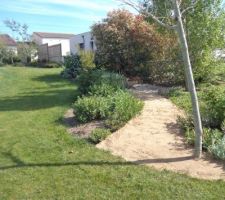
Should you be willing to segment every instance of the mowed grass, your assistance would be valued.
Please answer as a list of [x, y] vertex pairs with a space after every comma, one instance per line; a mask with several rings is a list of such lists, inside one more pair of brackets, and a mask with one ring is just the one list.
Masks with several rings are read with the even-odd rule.
[[[225, 182], [221, 181], [208, 181], [193, 179], [187, 176], [165, 171], [159, 172], [153, 169], [128, 163], [119, 158], [113, 156], [109, 153], [98, 150], [92, 145], [86, 142], [68, 134], [65, 127], [62, 122], [62, 116], [72, 103], [76, 95], [76, 87], [74, 84], [62, 79], [59, 75], [61, 69], [48, 69], [21, 67], [0, 67], [0, 200], [10, 199], [14, 200], [21, 199], [63, 199], [67, 200], [74, 199], [171, 199], [225, 199]], [[150, 160], [144, 162], [155, 162]]]

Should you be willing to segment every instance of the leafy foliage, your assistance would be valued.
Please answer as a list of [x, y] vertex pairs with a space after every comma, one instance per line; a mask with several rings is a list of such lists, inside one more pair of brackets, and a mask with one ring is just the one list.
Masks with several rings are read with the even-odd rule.
[[106, 137], [110, 135], [111, 133], [108, 129], [104, 129], [96, 128], [96, 129], [92, 131], [90, 137], [89, 136], [90, 141], [96, 144], [106, 139]]
[[104, 83], [100, 84], [96, 84], [90, 87], [89, 95], [94, 96], [92, 95], [98, 96], [102, 96], [104, 97], [111, 96], [120, 88], [113, 87], [112, 85]]
[[[195, 6], [195, 8], [186, 13], [185, 18], [185, 25], [189, 47], [191, 60], [195, 76], [195, 80], [198, 81], [206, 80], [211, 77], [212, 71], [212, 66], [214, 62], [214, 49], [224, 47], [225, 43], [224, 32], [225, 17], [225, 13], [222, 4], [223, 0], [206, 0], [204, 1], [199, 1]], [[186, 7], [190, 4], [191, 0], [185, 0], [182, 5]]]
[[222, 139], [218, 142], [217, 143], [213, 143], [213, 144], [210, 149], [210, 150], [214, 156], [220, 159], [225, 160], [225, 137], [222, 138], [224, 139]]
[[64, 65], [65, 67], [63, 71], [62, 72], [62, 76], [66, 78], [76, 78], [78, 74], [81, 69], [82, 65], [81, 64], [80, 56], [76, 55], [69, 55], [64, 57]]
[[203, 97], [203, 99], [204, 103], [202, 107], [203, 115], [203, 122], [204, 122], [206, 126], [208, 126], [216, 128], [220, 128], [224, 119], [225, 119], [225, 89], [221, 87], [212, 86], [204, 90]]
[[77, 98], [79, 99], [75, 102], [73, 106], [75, 111], [76, 119], [79, 121], [84, 123], [92, 120], [103, 119], [105, 119], [109, 114], [111, 108], [110, 99], [104, 98], [105, 97], [89, 96], [91, 97], [87, 97]]
[[[216, 85], [211, 85], [213, 84], [206, 83], [199, 85], [198, 91], [198, 95], [200, 100], [201, 111], [204, 128], [203, 131], [203, 148], [207, 150], [211, 153], [218, 158], [223, 158], [223, 154], [224, 150], [222, 139], [225, 133], [225, 121], [224, 116], [225, 108], [224, 110], [225, 92], [224, 85], [222, 77], [224, 76], [224, 66], [223, 64], [219, 66], [216, 66], [215, 72], [213, 73]], [[181, 108], [182, 108], [186, 111], [187, 117], [183, 118], [179, 118], [178, 122], [179, 122], [185, 133], [185, 137], [188, 143], [193, 145], [195, 137], [194, 128], [194, 124], [193, 119], [191, 116], [191, 110], [192, 112], [190, 101], [190, 97], [187, 92], [181, 89], [173, 89], [169, 94], [172, 101]]]
[[113, 109], [108, 118], [106, 123], [109, 128], [114, 131], [125, 125], [125, 123], [129, 121], [131, 119], [138, 114], [139, 114], [143, 107], [143, 102], [142, 102], [130, 94], [130, 93], [122, 91], [119, 91], [112, 97], [113, 101], [112, 99], [113, 106], [112, 104]]
[[[190, 57], [194, 74], [195, 80], [197, 82], [205, 81], [211, 78], [212, 73], [212, 67], [214, 63], [214, 50], [218, 48], [224, 48], [225, 42], [224, 32], [225, 16], [224, 8], [223, 4], [223, 0], [205, 0], [203, 1], [199, 1], [194, 5], [194, 9], [189, 9], [183, 16], [183, 21], [184, 25], [189, 48]], [[165, 22], [170, 24], [174, 20], [170, 12], [173, 7], [170, 1], [154, 0], [149, 8], [151, 12], [161, 19], [162, 17]], [[181, 3], [181, 11], [189, 7], [194, 2], [191, 0], [183, 0]], [[171, 34], [171, 31], [166, 30], [156, 24], [157, 28], [163, 35], [167, 34]], [[155, 21], [151, 19], [147, 19], [148, 22], [155, 25]], [[149, 3], [149, 1], [143, 0], [141, 2]], [[177, 46], [178, 50], [180, 48]]]
[[[220, 130], [207, 128], [204, 128], [203, 131], [203, 140], [202, 144], [204, 149], [209, 150], [213, 144], [219, 143], [223, 136], [223, 134]], [[185, 132], [185, 136], [187, 143], [193, 145], [195, 140], [195, 134], [193, 122], [191, 118], [183, 118], [179, 120], [179, 124], [180, 123], [182, 128], [183, 128]]]
[[80, 57], [81, 64], [83, 69], [88, 69], [86, 70], [92, 69], [96, 67], [95, 64], [95, 55], [93, 51], [88, 51], [80, 50], [78, 54]]
[[122, 126], [133, 117], [139, 113], [143, 107], [143, 103], [125, 90], [125, 79], [122, 75], [110, 72], [103, 70], [98, 70], [94, 70], [86, 71], [81, 72], [78, 78], [79, 87], [79, 91], [82, 92], [81, 95], [87, 95], [81, 97], [75, 102], [74, 107], [76, 117], [78, 121], [82, 122], [86, 122], [97, 119], [104, 119], [107, 126], [112, 130], [116, 130]]
[[7, 48], [4, 44], [0, 43], [0, 63], [3, 64], [3, 63], [8, 64], [14, 64], [15, 61], [18, 61], [18, 59], [15, 53], [12, 49]]
[[104, 84], [109, 85], [114, 88], [117, 89], [123, 89], [125, 88], [126, 80], [124, 76], [116, 73], [106, 71], [104, 70], [94, 69], [88, 71], [84, 70], [80, 73], [77, 79], [77, 80], [79, 87], [79, 91], [82, 95], [92, 91], [95, 90], [94, 88], [100, 85]]
[[27, 24], [22, 24], [14, 20], [5, 20], [4, 23], [12, 32], [16, 34], [17, 48], [18, 52], [18, 56], [21, 61], [22, 62], [26, 64], [31, 62], [34, 57], [36, 56], [37, 48], [37, 47], [32, 41], [31, 35], [28, 32], [28, 28], [29, 28]]
[[[176, 42], [173, 37], [168, 37], [158, 34], [153, 25], [149, 25], [142, 16], [136, 16], [125, 10], [117, 10], [112, 12], [109, 12], [107, 18], [101, 22], [94, 25], [92, 29], [93, 34], [96, 39], [96, 44], [97, 48], [96, 55], [96, 61], [97, 65], [105, 67], [110, 70], [120, 72], [129, 76], [140, 76], [145, 79], [152, 81], [164, 82], [166, 78], [171, 79], [177, 78], [170, 74], [174, 71], [174, 65], [167, 62], [155, 62], [159, 60], [163, 60], [167, 57], [169, 49], [172, 51]], [[169, 58], [173, 59], [173, 55], [171, 53]], [[179, 67], [175, 72], [179, 73]]]

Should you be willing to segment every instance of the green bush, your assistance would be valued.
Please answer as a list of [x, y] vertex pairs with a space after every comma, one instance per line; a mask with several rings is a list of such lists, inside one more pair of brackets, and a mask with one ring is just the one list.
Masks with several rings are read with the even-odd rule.
[[76, 119], [80, 122], [84, 123], [92, 120], [103, 119], [107, 117], [109, 112], [110, 112], [111, 108], [110, 109], [111, 104], [110, 103], [110, 99], [102, 97], [92, 96], [88, 97], [84, 97], [80, 98], [74, 103], [73, 107], [74, 107]]
[[82, 71], [78, 77], [79, 92], [83, 95], [87, 95], [80, 98], [75, 102], [74, 107], [76, 116], [78, 121], [82, 122], [86, 122], [97, 119], [105, 120], [105, 124], [112, 130], [116, 130], [122, 126], [133, 117], [139, 113], [143, 107], [143, 103], [125, 90], [125, 85], [126, 81], [123, 75], [110, 72], [104, 70], [94, 69], [95, 70]]
[[212, 130], [213, 129], [206, 129], [205, 127], [203, 135], [203, 148], [208, 149], [212, 144], [216, 144], [221, 140], [223, 136], [222, 132], [220, 132], [220, 131], [216, 129]]
[[187, 132], [186, 131], [194, 129], [194, 124], [193, 119], [191, 115], [189, 115], [185, 117], [180, 117], [180, 116], [178, 117], [177, 122], [183, 130], [183, 131]]
[[90, 91], [90, 87], [96, 84], [99, 80], [102, 75], [103, 71], [101, 70], [92, 70], [86, 71], [88, 70], [82, 70], [77, 78], [78, 87], [79, 93], [80, 91], [80, 94], [84, 95], [88, 93]]
[[92, 131], [90, 136], [89, 139], [90, 141], [96, 144], [104, 140], [105, 139], [107, 139], [105, 138], [111, 134], [111, 132], [107, 129], [102, 129], [98, 128]]
[[112, 98], [113, 108], [113, 110], [109, 116], [106, 122], [107, 126], [112, 130], [114, 131], [121, 127], [125, 125], [125, 123], [138, 114], [139, 114], [143, 107], [143, 102], [139, 100], [130, 94], [130, 93], [122, 91], [118, 91]]
[[225, 137], [222, 138], [224, 139], [222, 139], [216, 143], [213, 143], [211, 147], [210, 146], [210, 151], [216, 158], [220, 159], [225, 160]]
[[[217, 144], [222, 138], [223, 137], [223, 133], [218, 130], [214, 129], [203, 128], [203, 139], [202, 143], [203, 149], [207, 149], [208, 150], [213, 144]], [[187, 129], [185, 133], [185, 136], [187, 143], [193, 145], [195, 140], [195, 131], [192, 129]]]
[[65, 67], [62, 73], [62, 76], [66, 78], [76, 78], [78, 74], [81, 69], [82, 65], [81, 64], [80, 56], [78, 55], [68, 55], [70, 56], [65, 56], [64, 59], [64, 65]]
[[205, 90], [203, 94], [203, 98], [202, 115], [202, 120], [204, 125], [208, 127], [215, 128], [221, 128], [222, 123], [225, 118], [225, 92], [224, 88], [220, 87], [212, 86], [211, 87]]
[[79, 91], [82, 95], [87, 93], [90, 92], [92, 86], [93, 87], [95, 85], [107, 84], [114, 88], [119, 89], [124, 89], [125, 87], [126, 81], [125, 77], [119, 74], [114, 73], [105, 71], [106, 70], [93, 69], [95, 70], [88, 70], [90, 71], [84, 70], [79, 74], [77, 81], [79, 86]]
[[109, 96], [113, 95], [118, 89], [109, 84], [101, 83], [103, 84], [96, 84], [90, 87], [89, 95], [92, 95], [93, 97], [93, 95], [106, 97]]
[[78, 55], [80, 56], [81, 64], [83, 69], [88, 69], [86, 70], [92, 69], [96, 67], [94, 62], [95, 56], [94, 52], [92, 51], [86, 51], [82, 50], [80, 51], [79, 51]]
[[[176, 62], [178, 56], [177, 49], [177, 40], [175, 35], [170, 33], [168, 34], [160, 34], [155, 26], [147, 22], [146, 19], [140, 16], [136, 16], [128, 11], [124, 10], [115, 10], [107, 14], [107, 18], [97, 23], [92, 26], [92, 31], [95, 38], [97, 47], [96, 54], [96, 62], [98, 66], [102, 66], [111, 71], [122, 73], [130, 77], [134, 77], [138, 76], [150, 81], [161, 84], [170, 81], [172, 78], [172, 82], [178, 79], [180, 69], [182, 69], [180, 63]], [[169, 59], [174, 61], [168, 64], [169, 61], [164, 62]]]
[[225, 135], [225, 119], [224, 119], [221, 126], [221, 129]]

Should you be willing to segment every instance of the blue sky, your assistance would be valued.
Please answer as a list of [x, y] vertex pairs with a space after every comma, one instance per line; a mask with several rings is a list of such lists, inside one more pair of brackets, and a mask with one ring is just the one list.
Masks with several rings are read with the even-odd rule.
[[29, 27], [29, 32], [31, 33], [35, 31], [44, 32], [53, 32], [76, 33], [74, 34], [89, 31], [91, 25], [95, 22], [99, 21], [106, 16], [107, 12], [114, 9], [124, 7], [116, 0], [0, 0], [0, 33], [7, 33], [13, 35], [8, 28], [6, 28], [2, 21], [8, 19], [13, 19], [17, 21], [22, 23], [26, 23]]

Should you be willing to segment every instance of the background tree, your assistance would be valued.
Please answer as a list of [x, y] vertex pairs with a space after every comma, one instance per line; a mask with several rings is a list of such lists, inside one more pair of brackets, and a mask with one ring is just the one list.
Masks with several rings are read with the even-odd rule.
[[29, 63], [31, 61], [31, 57], [34, 56], [35, 58], [36, 50], [36, 45], [32, 42], [31, 37], [28, 32], [28, 27], [26, 24], [22, 24], [13, 20], [5, 20], [4, 23], [12, 32], [16, 34], [16, 39], [18, 46], [17, 45], [18, 51], [18, 55], [21, 61], [25, 63]]
[[[225, 15], [224, 8], [222, 4], [224, 0], [213, 0], [195, 1], [194, 6], [190, 6], [193, 1], [191, 0], [183, 0], [179, 7], [182, 11], [182, 17], [186, 35], [187, 40], [189, 47], [190, 58], [193, 70], [195, 81], [198, 82], [207, 81], [210, 77], [212, 71], [212, 67], [215, 61], [214, 54], [215, 49], [224, 48], [225, 44], [224, 30], [225, 26]], [[152, 13], [165, 23], [173, 23], [173, 18], [171, 18], [171, 10], [173, 10], [172, 6], [171, 1], [154, 0], [151, 2], [153, 2], [149, 9]], [[158, 30], [164, 34], [174, 34], [169, 30], [158, 26]], [[151, 17], [146, 17], [147, 21], [151, 24], [158, 25]], [[149, 1], [141, 1], [142, 3], [147, 5]]]
[[[191, 100], [192, 104], [193, 114], [195, 130], [196, 139], [195, 140], [195, 157], [200, 158], [202, 153], [202, 134], [203, 134], [201, 118], [199, 109], [199, 105], [195, 85], [192, 68], [187, 41], [185, 30], [184, 28], [182, 15], [189, 9], [194, 9], [195, 4], [197, 4], [199, 0], [187, 2], [186, 6], [189, 6], [182, 11], [183, 0], [170, 0], [166, 1], [158, 0], [146, 0], [141, 3], [139, 1], [131, 0], [123, 0], [121, 1], [131, 6], [144, 15], [144, 16], [149, 17], [162, 27], [173, 30], [177, 33], [180, 44], [182, 56], [184, 61], [186, 78], [188, 89], [191, 95]], [[161, 6], [163, 2], [165, 6], [164, 18], [156, 16], [154, 11], [156, 10], [156, 14], [160, 4]]]
[[[163, 36], [157, 32], [155, 26], [147, 23], [142, 16], [136, 16], [129, 12], [124, 10], [116, 10], [107, 14], [107, 18], [101, 22], [94, 25], [91, 29], [96, 40], [97, 51], [96, 52], [96, 60], [98, 65], [103, 66], [111, 70], [118, 71], [128, 76], [141, 76], [146, 79], [151, 79], [151, 81], [157, 81], [161, 83], [164, 80], [169, 78], [169, 69], [171, 72], [171, 67], [165, 66], [161, 62], [159, 66], [156, 60], [163, 60], [169, 55], [173, 57], [171, 52], [176, 43], [175, 38]], [[171, 78], [175, 78], [175, 76]]]
[[6, 45], [2, 43], [0, 43], [0, 64], [6, 63], [9, 64], [14, 64], [14, 60], [16, 56], [15, 51], [14, 51], [11, 49], [6, 47]]
[[5, 59], [7, 55], [7, 51], [6, 46], [2, 43], [0, 41], [0, 64], [3, 64], [3, 60]]

